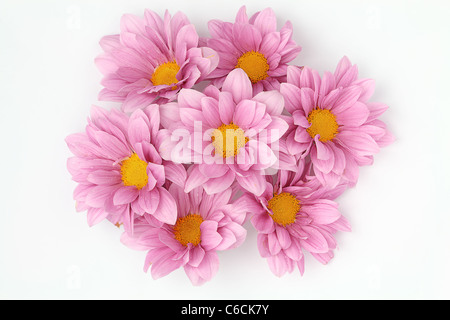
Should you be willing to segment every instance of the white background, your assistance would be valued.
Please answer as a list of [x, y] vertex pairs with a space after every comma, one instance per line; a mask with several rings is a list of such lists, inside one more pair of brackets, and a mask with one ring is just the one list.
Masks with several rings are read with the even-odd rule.
[[[206, 1], [201, 0], [179, 1], [46, 0], [36, 1], [1, 0], [0, 5], [0, 137], [1, 141], [0, 182], [0, 298], [7, 299], [450, 299], [450, 293], [450, 187], [450, 42], [450, 1], [387, 0], [377, 1], [346, 0]], [[68, 134], [83, 131], [91, 104], [110, 105], [97, 102], [101, 76], [94, 64], [94, 57], [101, 52], [97, 41], [104, 35], [118, 33], [122, 13], [142, 15], [145, 7], [162, 14], [166, 8], [172, 13], [183, 11], [196, 26], [199, 35], [208, 36], [206, 22], [213, 18], [230, 21], [244, 2], [250, 14], [269, 6], [275, 10], [280, 26], [288, 19], [294, 24], [294, 40], [304, 49], [293, 63], [312, 67], [320, 71], [333, 70], [341, 56], [346, 55], [359, 66], [360, 76], [377, 79], [377, 87], [372, 100], [386, 103], [391, 107], [382, 117], [397, 138], [396, 142], [376, 155], [374, 166], [362, 168], [358, 185], [339, 198], [340, 209], [352, 224], [353, 232], [336, 234], [339, 246], [332, 261], [326, 267], [307, 255], [305, 276], [301, 277], [298, 271], [278, 279], [272, 273], [256, 249], [256, 234], [249, 224], [248, 240], [239, 248], [220, 254], [220, 270], [214, 279], [200, 287], [193, 287], [182, 269], [156, 281], [142, 271], [145, 253], [126, 248], [119, 240], [121, 230], [105, 222], [89, 229], [84, 213], [75, 212], [72, 194], [75, 185], [66, 169], [66, 159], [71, 155], [63, 140]]]

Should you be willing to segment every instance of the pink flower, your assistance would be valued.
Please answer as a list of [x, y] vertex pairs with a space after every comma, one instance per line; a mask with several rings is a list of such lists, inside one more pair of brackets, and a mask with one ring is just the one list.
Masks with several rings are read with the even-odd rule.
[[219, 20], [211, 20], [208, 24], [211, 38], [206, 40], [207, 45], [216, 51], [220, 57], [219, 65], [209, 78], [216, 78], [212, 83], [220, 87], [229, 73], [236, 68], [241, 68], [245, 71], [252, 82], [255, 95], [264, 90], [278, 90], [281, 82], [285, 81], [286, 77], [287, 63], [294, 59], [302, 49], [292, 39], [292, 24], [288, 22], [277, 32], [277, 19], [272, 9], [268, 8], [258, 12], [248, 19], [244, 5], [237, 14], [235, 23], [224, 22]]
[[113, 223], [123, 223], [126, 230], [132, 230], [132, 220], [135, 213], [141, 215], [147, 213], [166, 223], [174, 223], [176, 219], [176, 205], [174, 199], [164, 187], [166, 179], [184, 185], [185, 175], [184, 168], [180, 165], [169, 163], [164, 163], [157, 151], [160, 121], [159, 116], [159, 106], [151, 105], [146, 108], [137, 110], [129, 116], [122, 112], [114, 109], [107, 111], [98, 107], [92, 107], [91, 116], [86, 127], [86, 132], [73, 134], [66, 138], [67, 145], [75, 156], [68, 159], [67, 166], [73, 178], [78, 184], [74, 192], [74, 198], [77, 203], [77, 211], [87, 210], [88, 224], [92, 226], [106, 218]]
[[190, 88], [195, 84], [203, 80], [216, 66], [218, 62], [218, 56], [214, 51], [206, 47], [198, 47], [199, 38], [194, 27], [189, 21], [185, 15], [179, 12], [172, 17], [166, 10], [163, 21], [155, 12], [146, 9], [143, 19], [133, 15], [123, 15], [121, 22], [121, 31], [119, 35], [110, 35], [102, 38], [100, 44], [104, 51], [96, 60], [97, 66], [104, 75], [102, 83], [105, 88], [99, 93], [99, 100], [106, 100], [123, 102], [122, 109], [126, 111], [132, 111], [138, 108], [146, 106], [158, 99], [162, 102], [174, 100], [181, 88]]
[[359, 166], [372, 164], [374, 154], [378, 152], [379, 148], [392, 142], [393, 138], [382, 121], [376, 119], [388, 108], [384, 104], [367, 102], [374, 90], [374, 81], [370, 79], [358, 79], [358, 71], [356, 65], [352, 65], [345, 56], [339, 63], [334, 74], [327, 71], [321, 79], [318, 72], [307, 67], [301, 68], [290, 66], [287, 73], [287, 83], [281, 84], [280, 91], [285, 98], [287, 111], [291, 114], [290, 128], [286, 134], [286, 145], [290, 153], [298, 157], [310, 157], [314, 173], [321, 183], [330, 187], [336, 186], [342, 178], [351, 185], [355, 184], [358, 178]]
[[246, 230], [242, 226], [245, 216], [244, 207], [241, 200], [231, 201], [232, 195], [232, 190], [228, 189], [217, 195], [207, 195], [202, 188], [197, 188], [188, 193], [173, 183], [168, 189], [177, 203], [177, 219], [174, 225], [165, 224], [158, 221], [148, 214], [136, 219], [134, 234], [124, 233], [122, 237], [122, 242], [133, 249], [148, 251], [143, 269], [147, 272], [151, 265], [151, 275], [155, 279], [165, 276], [175, 270], [182, 267], [193, 284], [200, 285], [210, 280], [217, 273], [219, 266], [217, 251], [229, 250], [242, 244], [246, 236]]
[[284, 107], [284, 102], [280, 93], [276, 91], [261, 92], [254, 97], [251, 83], [243, 70], [235, 69], [227, 77], [220, 92], [215, 86], [206, 87], [203, 94], [195, 90], [183, 89], [180, 93], [177, 103], [170, 103], [161, 107], [161, 117], [162, 125], [168, 130], [161, 130], [165, 136], [159, 150], [164, 159], [182, 163], [194, 163], [192, 172], [186, 182], [185, 191], [188, 192], [199, 186], [203, 186], [208, 195], [221, 192], [228, 188], [236, 180], [242, 188], [259, 195], [264, 191], [265, 180], [263, 175], [267, 169], [282, 167], [289, 162], [289, 157], [284, 155], [278, 158], [274, 152], [288, 154], [283, 148], [284, 144], [276, 144], [281, 136], [286, 132], [288, 125], [282, 118], [281, 113]]
[[280, 170], [275, 181], [268, 176], [264, 193], [259, 197], [248, 193], [244, 194], [241, 200], [247, 204], [246, 211], [252, 214], [251, 221], [258, 232], [257, 241], [259, 251], [262, 257], [266, 258], [271, 271], [279, 277], [298, 268], [302, 276], [304, 272], [304, 251], [310, 252], [317, 260], [324, 264], [328, 263], [333, 256], [333, 250], [338, 246], [333, 236], [337, 231], [350, 231], [350, 225], [338, 210], [338, 204], [332, 200], [346, 189], [344, 184], [330, 192], [314, 183], [305, 183], [300, 180], [302, 169], [298, 172]]

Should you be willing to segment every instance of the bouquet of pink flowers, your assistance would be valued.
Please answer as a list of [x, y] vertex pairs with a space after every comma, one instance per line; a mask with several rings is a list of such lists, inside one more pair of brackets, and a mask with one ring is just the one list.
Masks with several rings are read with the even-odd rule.
[[186, 16], [179, 12], [172, 16], [166, 11], [163, 18], [148, 9], [142, 17], [123, 15], [120, 25], [120, 34], [104, 36], [99, 42], [104, 52], [94, 60], [103, 76], [99, 100], [120, 102], [121, 107], [107, 110], [93, 105], [85, 132], [68, 135], [66, 142], [74, 156], [68, 159], [67, 167], [77, 185], [74, 191], [77, 211], [86, 211], [89, 227], [106, 220], [124, 229], [121, 241], [130, 248], [147, 251], [144, 269], [156, 279], [182, 267], [193, 284], [198, 285], [210, 280], [219, 269], [218, 251], [235, 248], [244, 242], [249, 224], [257, 230], [258, 250], [276, 276], [298, 269], [303, 275], [305, 251], [324, 264], [329, 262], [337, 245], [334, 234], [339, 231], [350, 231], [350, 224], [340, 212], [335, 198], [357, 183], [360, 166], [372, 164], [374, 154], [394, 140], [379, 116], [388, 108], [385, 104], [368, 101], [375, 88], [374, 80], [358, 78], [358, 68], [345, 57], [340, 60], [335, 71], [321, 74], [306, 66], [289, 65], [302, 49], [292, 40], [293, 26], [289, 21], [278, 31], [275, 13], [269, 7], [248, 17], [245, 6], [238, 11], [234, 22], [208, 21], [210, 37], [201, 38]]

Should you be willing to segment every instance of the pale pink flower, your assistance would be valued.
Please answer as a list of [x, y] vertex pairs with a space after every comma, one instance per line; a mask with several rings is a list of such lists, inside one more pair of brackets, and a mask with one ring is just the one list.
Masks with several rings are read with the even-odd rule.
[[326, 71], [321, 79], [318, 72], [307, 67], [301, 68], [289, 65], [287, 75], [287, 83], [281, 84], [280, 92], [284, 95], [286, 109], [292, 116], [289, 129], [286, 134], [286, 143], [288, 151], [293, 155], [304, 158], [310, 156], [313, 172], [322, 184], [332, 187], [340, 183], [342, 178], [351, 185], [356, 184], [359, 173], [359, 166], [372, 164], [374, 155], [384, 146], [393, 141], [392, 135], [388, 132], [384, 123], [377, 119], [388, 107], [384, 104], [367, 102], [373, 93], [375, 85], [374, 81], [370, 79], [358, 79], [358, 71], [356, 65], [352, 65], [346, 56], [339, 63], [334, 74]]
[[122, 237], [122, 243], [134, 249], [147, 251], [144, 268], [145, 273], [151, 266], [151, 275], [155, 280], [167, 275], [176, 269], [183, 268], [186, 274], [194, 285], [200, 285], [210, 280], [217, 273], [219, 266], [219, 258], [217, 252], [238, 247], [244, 242], [247, 231], [242, 226], [245, 216], [244, 206], [241, 200], [231, 201], [233, 193], [231, 188], [227, 189], [219, 194], [213, 195], [206, 194], [202, 188], [196, 188], [188, 193], [174, 183], [168, 189], [176, 201], [177, 209], [177, 219], [174, 225], [162, 223], [147, 214], [141, 217], [136, 217], [134, 234], [124, 233]]
[[246, 13], [245, 5], [238, 12], [234, 23], [212, 20], [207, 24], [212, 38], [205, 39], [208, 46], [216, 51], [220, 57], [218, 67], [209, 77], [213, 79], [213, 84], [220, 87], [229, 73], [236, 68], [241, 68], [245, 70], [253, 85], [255, 95], [264, 90], [278, 90], [281, 82], [286, 80], [287, 64], [296, 58], [301, 49], [292, 39], [292, 26], [289, 21], [277, 32], [277, 19], [272, 9], [268, 8], [256, 13], [249, 19]]
[[338, 210], [338, 205], [333, 199], [343, 192], [347, 186], [342, 185], [332, 190], [326, 190], [320, 184], [316, 184], [314, 179], [310, 184], [302, 181], [303, 167], [299, 166], [299, 172], [279, 170], [277, 177], [267, 177], [264, 193], [259, 197], [252, 194], [246, 193], [241, 197], [243, 202], [247, 204], [246, 210], [251, 217], [251, 222], [258, 232], [257, 239], [258, 248], [262, 257], [266, 258], [271, 271], [278, 276], [293, 272], [297, 268], [303, 276], [304, 270], [304, 252], [309, 252], [319, 261], [324, 264], [328, 263], [334, 256], [333, 250], [338, 246], [333, 235], [338, 231], [350, 231], [350, 225]]
[[[284, 143], [278, 144], [278, 140], [286, 132], [288, 125], [281, 115], [284, 108], [284, 100], [278, 91], [261, 92], [254, 97], [251, 83], [243, 70], [235, 69], [227, 77], [220, 92], [215, 86], [208, 86], [203, 93], [185, 88], [181, 91], [177, 102], [161, 106], [161, 123], [168, 130], [161, 130], [165, 137], [159, 150], [164, 159], [182, 163], [194, 163], [191, 175], [187, 179], [185, 188], [187, 192], [201, 185], [208, 194], [218, 193], [228, 188], [235, 180], [243, 188], [258, 195], [264, 191], [265, 180], [264, 175], [267, 169], [287, 166], [290, 160]], [[281, 154], [278, 158], [275, 152]]]
[[163, 20], [152, 10], [145, 10], [143, 18], [128, 14], [122, 17], [120, 34], [104, 36], [99, 43], [104, 51], [96, 60], [96, 64], [104, 76], [101, 82], [104, 88], [99, 95], [100, 100], [116, 101], [123, 102], [122, 107], [123, 111], [130, 111], [149, 105], [157, 99], [159, 103], [174, 100], [181, 88], [190, 88], [195, 84], [203, 80], [216, 66], [218, 62], [218, 55], [208, 47], [199, 47], [199, 38], [194, 26], [183, 13], [179, 12], [172, 17], [166, 10]]
[[146, 108], [137, 110], [129, 116], [123, 112], [115, 109], [108, 111], [98, 107], [92, 107], [90, 118], [85, 132], [73, 134], [66, 138], [67, 145], [75, 156], [68, 159], [67, 166], [73, 178], [78, 184], [74, 192], [74, 197], [78, 211], [87, 210], [88, 224], [92, 226], [106, 218], [113, 223], [123, 223], [127, 230], [132, 230], [132, 222], [135, 213], [142, 216], [145, 212], [166, 223], [174, 223], [176, 219], [176, 205], [174, 199], [164, 187], [166, 179], [184, 185], [185, 175], [184, 168], [180, 165], [163, 161], [156, 148], [160, 145], [158, 136], [160, 127], [159, 106], [151, 105]]

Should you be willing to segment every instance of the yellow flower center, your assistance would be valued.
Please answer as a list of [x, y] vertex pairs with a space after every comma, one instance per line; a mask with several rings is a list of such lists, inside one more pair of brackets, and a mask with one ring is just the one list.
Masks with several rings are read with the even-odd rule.
[[[154, 86], [161, 85], [170, 85], [178, 83], [176, 76], [180, 68], [177, 63], [175, 61], [171, 62], [167, 62], [160, 65], [156, 68], [151, 78], [151, 82], [152, 82]], [[172, 85], [172, 90], [174, 90], [178, 87], [175, 84], [173, 87]]]
[[190, 214], [182, 218], [179, 218], [173, 228], [175, 239], [181, 243], [182, 245], [187, 246], [189, 242], [195, 246], [199, 244], [201, 240], [201, 233], [200, 226], [204, 219], [198, 214]]
[[256, 83], [267, 78], [268, 76], [267, 72], [269, 71], [269, 65], [265, 56], [258, 52], [254, 51], [250, 51], [245, 53], [239, 57], [235, 68], [240, 68], [244, 70], [248, 76], [252, 83]]
[[321, 109], [317, 107], [309, 113], [307, 120], [312, 125], [306, 130], [313, 139], [318, 133], [320, 136], [319, 141], [324, 142], [331, 140], [335, 137], [338, 132], [338, 124], [335, 115], [330, 111], [326, 109]]
[[223, 158], [239, 155], [239, 150], [249, 141], [249, 137], [245, 137], [244, 131], [232, 122], [227, 125], [223, 124], [219, 127], [213, 131], [211, 139], [212, 139], [212, 143], [215, 149], [215, 154], [222, 154]]
[[132, 155], [121, 163], [121, 170], [122, 180], [125, 186], [134, 186], [138, 188], [138, 189], [142, 189], [148, 183], [147, 166], [147, 162], [140, 159], [136, 153], [133, 153]]
[[274, 194], [273, 198], [268, 201], [268, 207], [273, 213], [271, 216], [273, 221], [283, 226], [290, 224], [295, 222], [296, 216], [300, 209], [300, 202], [295, 196], [290, 193], [283, 192], [279, 194]]

